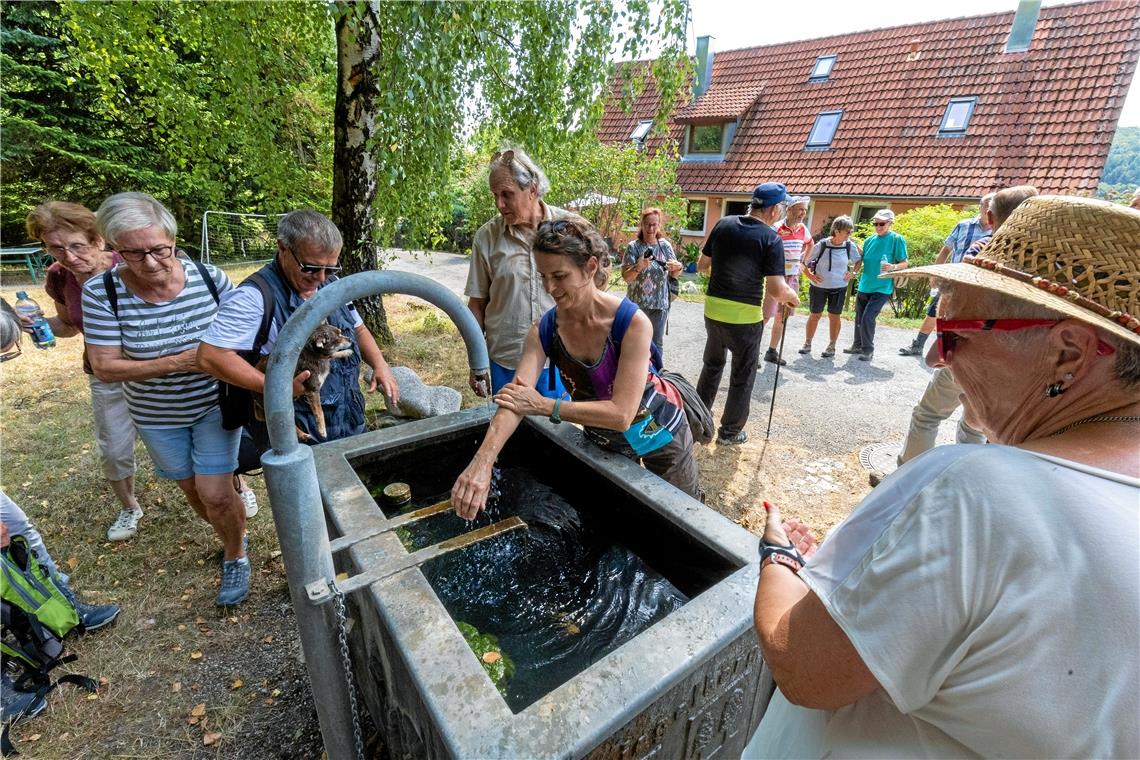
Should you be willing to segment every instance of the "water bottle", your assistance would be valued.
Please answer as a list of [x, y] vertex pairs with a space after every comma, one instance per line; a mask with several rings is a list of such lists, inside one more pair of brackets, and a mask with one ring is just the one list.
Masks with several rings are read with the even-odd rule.
[[42, 349], [47, 349], [55, 346], [56, 340], [49, 324], [38, 304], [23, 291], [16, 293], [17, 299], [14, 308], [17, 314], [22, 318], [27, 318], [31, 320], [29, 328], [36, 347]]

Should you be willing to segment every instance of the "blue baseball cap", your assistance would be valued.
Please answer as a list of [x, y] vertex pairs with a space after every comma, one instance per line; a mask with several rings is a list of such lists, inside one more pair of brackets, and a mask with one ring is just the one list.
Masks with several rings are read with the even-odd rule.
[[779, 204], [784, 202], [787, 197], [785, 184], [773, 182], [767, 182], [756, 187], [752, 195], [752, 201], [754, 205], [758, 205], [762, 207], [768, 207]]

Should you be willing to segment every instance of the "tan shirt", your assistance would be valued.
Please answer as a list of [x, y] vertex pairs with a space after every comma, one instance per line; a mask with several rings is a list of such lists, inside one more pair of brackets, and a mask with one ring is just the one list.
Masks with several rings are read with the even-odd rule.
[[[524, 340], [532, 324], [554, 305], [552, 298], [545, 292], [531, 252], [535, 229], [508, 226], [501, 215], [484, 224], [476, 233], [473, 240], [471, 260], [465, 293], [468, 297], [487, 299], [484, 317], [484, 327], [490, 360], [510, 369], [516, 368], [522, 352]], [[544, 221], [575, 217], [573, 213], [541, 202]]]

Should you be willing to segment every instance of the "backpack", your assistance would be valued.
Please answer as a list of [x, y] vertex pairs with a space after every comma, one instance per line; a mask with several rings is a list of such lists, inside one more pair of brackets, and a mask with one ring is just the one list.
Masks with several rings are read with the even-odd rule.
[[[662, 356], [656, 344], [650, 341], [651, 366], [654, 373], [674, 386], [682, 396], [682, 404], [695, 442], [705, 444], [710, 443], [716, 430], [712, 413], [700, 398], [692, 384], [680, 373], [664, 370]], [[621, 342], [638, 308], [629, 298], [623, 300], [616, 313], [610, 332], [610, 338], [615, 350], [620, 355]], [[551, 352], [554, 347], [554, 335], [556, 319], [556, 306], [545, 313], [539, 323], [539, 337], [544, 352], [551, 360], [552, 366], [558, 362]], [[553, 391], [555, 387], [554, 371], [549, 371], [548, 375], [549, 389]]]
[[[7, 548], [0, 551], [0, 571], [4, 579], [0, 587], [0, 614], [3, 624], [3, 632], [0, 640], [0, 665], [12, 678], [16, 689], [23, 692], [34, 692], [39, 698], [45, 696], [62, 683], [71, 683], [92, 692], [97, 692], [97, 683], [89, 677], [77, 674], [65, 674], [52, 682], [50, 671], [59, 666], [77, 660], [77, 655], [67, 653], [62, 641], [67, 634], [81, 625], [78, 613], [70, 600], [50, 573], [41, 563], [23, 535], [13, 535]], [[9, 726], [5, 725], [0, 740], [3, 754], [15, 753], [7, 734]]]
[[[807, 266], [808, 270], [815, 274], [819, 262], [823, 257], [826, 252], [831, 260], [829, 251], [838, 250], [838, 247], [830, 245], [825, 240], [820, 244], [823, 246], [819, 256], [809, 262]], [[851, 242], [849, 238], [844, 244], [844, 249], [850, 263], [851, 253]]]

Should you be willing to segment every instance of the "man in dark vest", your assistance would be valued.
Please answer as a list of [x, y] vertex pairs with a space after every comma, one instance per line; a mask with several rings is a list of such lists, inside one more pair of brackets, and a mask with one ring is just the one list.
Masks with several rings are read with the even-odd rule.
[[[201, 342], [197, 356], [199, 367], [232, 386], [264, 394], [265, 375], [253, 366], [273, 349], [279, 330], [301, 304], [336, 277], [343, 236], [326, 216], [309, 209], [287, 213], [278, 223], [276, 258], [222, 297], [218, 314]], [[339, 439], [365, 431], [364, 398], [360, 388], [359, 369], [362, 358], [373, 370], [369, 391], [376, 391], [379, 385], [390, 398], [398, 399], [399, 388], [376, 342], [350, 302], [328, 315], [327, 323], [339, 328], [352, 344], [352, 356], [333, 360], [331, 370], [320, 391], [327, 432], [325, 439], [319, 436], [315, 419], [306, 401], [295, 398], [296, 424], [316, 442]], [[251, 408], [247, 421], [256, 442], [264, 449], [264, 424], [254, 421]], [[298, 396], [308, 372], [302, 372], [294, 379], [293, 394]]]

